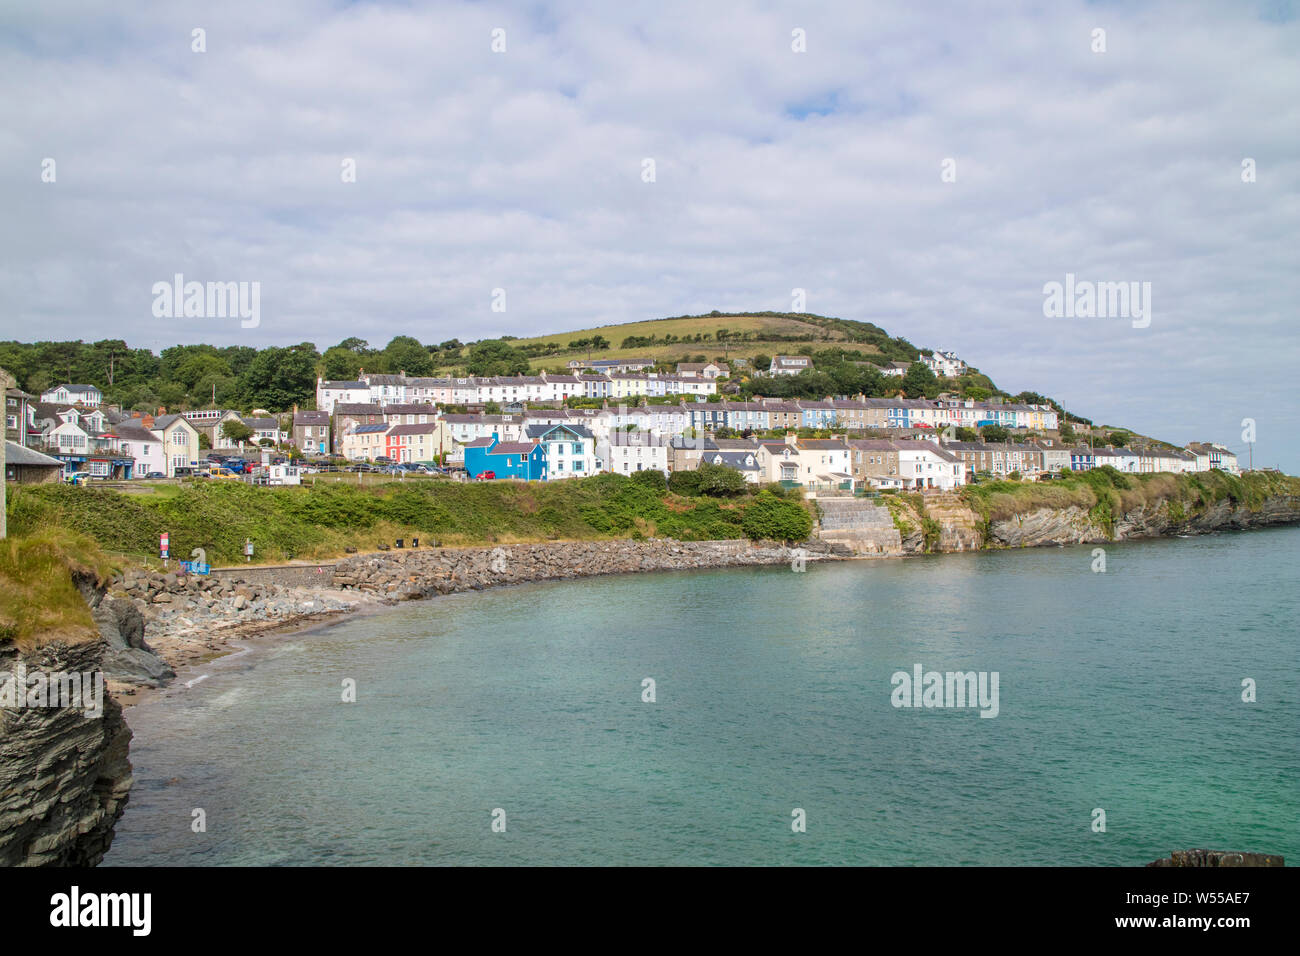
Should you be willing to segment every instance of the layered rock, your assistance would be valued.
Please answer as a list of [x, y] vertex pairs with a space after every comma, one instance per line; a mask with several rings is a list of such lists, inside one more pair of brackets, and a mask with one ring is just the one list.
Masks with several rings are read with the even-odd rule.
[[[1255, 507], [1224, 500], [1185, 515], [1178, 503], [1162, 502], [1157, 507], [1140, 507], [1117, 517], [1110, 530], [1081, 507], [1040, 508], [987, 523], [987, 530], [981, 531], [981, 517], [954, 495], [926, 497], [926, 516], [941, 524], [937, 551], [959, 551], [977, 547], [1021, 547], [1097, 543], [1182, 534], [1200, 534], [1228, 530], [1241, 530], [1300, 522], [1300, 497], [1276, 496]], [[919, 529], [920, 515], [911, 533], [900, 540], [903, 554], [913, 554], [925, 551], [925, 538]]]
[[1147, 863], [1147, 867], [1281, 867], [1285, 865], [1283, 856], [1251, 852], [1215, 851], [1204, 849], [1193, 849], [1184, 851], [1174, 851], [1170, 857]]
[[[111, 845], [114, 825], [125, 809], [133, 777], [127, 751], [132, 734], [123, 720], [121, 706], [105, 690], [100, 717], [87, 716], [81, 708], [40, 706], [0, 707], [0, 866], [97, 866]], [[100, 671], [106, 645], [93, 637], [80, 643], [50, 642], [26, 654], [11, 646], [0, 649], [0, 680], [5, 680], [22, 665], [29, 672], [84, 674]]]

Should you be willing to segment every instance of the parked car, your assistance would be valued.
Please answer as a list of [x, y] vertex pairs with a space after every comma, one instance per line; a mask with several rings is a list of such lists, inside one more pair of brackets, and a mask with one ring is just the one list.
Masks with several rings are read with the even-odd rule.
[[383, 465], [392, 464], [393, 460], [388, 456], [378, 456], [372, 460], [378, 465]]
[[156, 471], [152, 471], [142, 477], [146, 480], [150, 480], [165, 479], [166, 477], [165, 473]]
[[487, 480], [496, 480], [495, 471], [484, 471], [478, 474], [475, 479], [480, 481]]

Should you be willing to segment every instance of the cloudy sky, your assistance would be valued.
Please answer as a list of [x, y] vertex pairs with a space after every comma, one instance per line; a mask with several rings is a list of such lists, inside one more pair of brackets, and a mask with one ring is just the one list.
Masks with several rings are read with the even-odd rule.
[[[380, 345], [400, 333], [428, 342], [553, 331], [711, 310], [790, 310], [793, 289], [806, 289], [808, 311], [874, 322], [923, 346], [953, 349], [1008, 389], [1048, 392], [1077, 413], [1178, 441], [1217, 439], [1244, 453], [1241, 419], [1257, 421], [1256, 461], [1300, 473], [1300, 334], [1300, 23], [1290, 2], [1046, 3], [332, 3], [307, 0], [87, 4], [48, 0], [0, 7], [0, 339], [120, 338], [155, 350], [179, 342], [329, 345], [354, 334]], [[179, 273], [188, 280], [260, 282], [260, 326], [244, 330], [237, 318], [155, 318], [152, 286]], [[1044, 285], [1070, 273], [1083, 281], [1151, 283], [1151, 324], [1141, 329], [1124, 317], [1044, 317]], [[495, 288], [506, 289], [506, 312], [490, 309]]]

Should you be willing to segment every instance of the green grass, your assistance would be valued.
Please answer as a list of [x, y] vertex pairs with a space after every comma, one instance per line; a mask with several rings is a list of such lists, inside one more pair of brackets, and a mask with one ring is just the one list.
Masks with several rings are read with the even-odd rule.
[[1258, 509], [1268, 498], [1300, 494], [1300, 478], [1256, 471], [1239, 477], [1218, 471], [1176, 475], [1168, 473], [1129, 475], [1104, 467], [1045, 482], [994, 481], [965, 486], [961, 496], [986, 522], [1001, 520], [1041, 508], [1064, 509], [1074, 506], [1087, 511], [1094, 522], [1113, 534], [1115, 520], [1138, 507], [1166, 508], [1171, 521], [1183, 522], [1224, 501], [1250, 509]]
[[[550, 345], [559, 350], [556, 354], [529, 359], [531, 369], [564, 367], [570, 359], [614, 359], [638, 357], [673, 363], [703, 354], [708, 360], [751, 358], [757, 355], [794, 354], [835, 346], [860, 353], [863, 359], [888, 350], [891, 355], [900, 347], [914, 355], [911, 345], [901, 345], [875, 324], [810, 314], [765, 312], [672, 317], [568, 331], [513, 340], [515, 346]], [[688, 341], [623, 348], [621, 343], [630, 336], [662, 338], [669, 335], [692, 339], [697, 335], [709, 334], [709, 341]], [[588, 352], [568, 349], [568, 342], [600, 335], [612, 342], [609, 349]], [[725, 348], [716, 339], [717, 330], [725, 329], [748, 337], [742, 341], [733, 341]], [[464, 354], [457, 364], [440, 366], [439, 373], [463, 366]]]
[[73, 643], [97, 639], [99, 634], [93, 623], [89, 608], [74, 580], [74, 574], [102, 585], [114, 569], [114, 563], [104, 555], [92, 539], [58, 528], [45, 528], [29, 536], [10, 536], [0, 543], [0, 644], [13, 643], [25, 651], [56, 640]]
[[797, 512], [806, 514], [802, 500], [757, 501], [763, 515], [746, 518], [758, 499], [750, 492], [736, 498], [682, 497], [625, 476], [602, 475], [551, 483], [485, 482], [398, 482], [362, 487], [326, 484], [291, 488], [269, 488], [217, 482], [187, 484], [170, 497], [130, 495], [106, 489], [52, 485], [15, 488], [9, 499], [9, 525], [13, 535], [33, 535], [45, 528], [62, 528], [90, 538], [104, 551], [139, 561], [157, 559], [158, 533], [168, 531], [172, 558], [186, 559], [194, 548], [203, 548], [211, 564], [241, 563], [244, 539], [253, 540], [256, 560], [320, 559], [342, 555], [349, 546], [365, 552], [398, 537], [418, 536], [452, 546], [530, 541], [658, 537], [698, 540], [744, 537], [770, 527], [798, 527]]

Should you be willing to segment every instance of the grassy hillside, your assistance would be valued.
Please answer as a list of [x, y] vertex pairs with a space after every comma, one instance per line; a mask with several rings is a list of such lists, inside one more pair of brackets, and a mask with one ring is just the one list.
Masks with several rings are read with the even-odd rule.
[[[511, 340], [511, 345], [547, 351], [529, 360], [532, 369], [560, 367], [572, 359], [608, 359], [643, 357], [674, 364], [702, 354], [711, 360], [740, 357], [752, 359], [755, 355], [789, 354], [835, 345], [860, 353], [864, 360], [913, 360], [920, 352], [905, 339], [895, 338], [871, 323], [800, 313], [716, 313], [694, 316], [682, 316], [604, 326]], [[568, 347], [571, 342], [599, 335], [610, 342], [610, 348], [595, 350]], [[623, 343], [629, 339], [654, 339], [653, 343]], [[718, 337], [719, 329], [729, 333], [722, 342]]]
[[254, 541], [256, 561], [340, 556], [348, 548], [369, 551], [398, 537], [420, 536], [426, 544], [435, 538], [447, 545], [658, 536], [694, 540], [765, 536], [776, 518], [807, 518], [804, 537], [812, 526], [801, 500], [780, 498], [775, 506], [772, 492], [721, 497], [687, 497], [666, 492], [659, 472], [647, 472], [645, 479], [612, 475], [550, 483], [393, 482], [363, 487], [345, 485], [287, 488], [255, 487], [233, 482], [192, 483], [166, 496], [131, 495], [100, 488], [50, 485], [15, 488], [9, 499], [10, 532], [18, 536], [38, 534], [42, 529], [66, 529], [92, 538], [103, 550], [136, 560], [156, 559], [159, 532], [168, 531], [172, 556], [187, 559], [194, 548], [203, 548], [211, 564], [241, 563], [244, 538]]
[[72, 643], [96, 639], [99, 634], [93, 623], [89, 609], [73, 579], [75, 573], [103, 584], [114, 567], [90, 538], [58, 528], [43, 527], [28, 536], [15, 535], [0, 541], [0, 645], [11, 642], [24, 650], [56, 640]]

